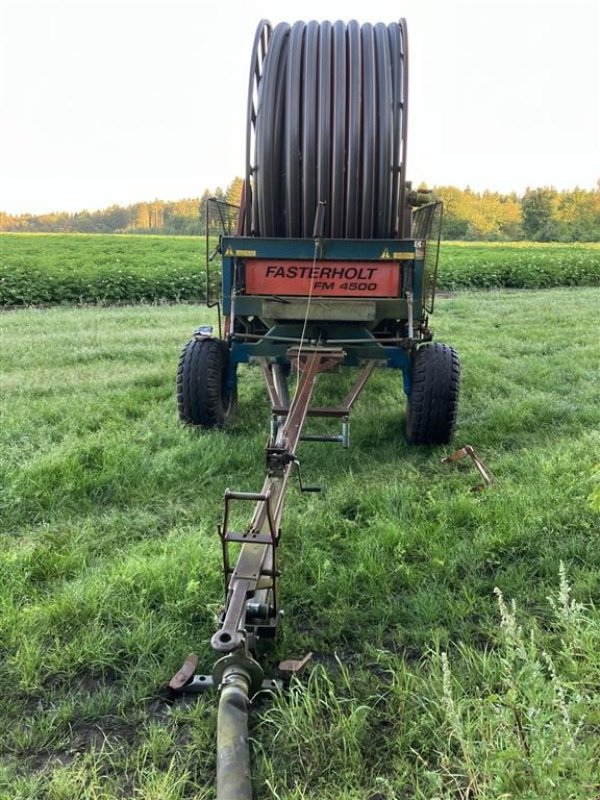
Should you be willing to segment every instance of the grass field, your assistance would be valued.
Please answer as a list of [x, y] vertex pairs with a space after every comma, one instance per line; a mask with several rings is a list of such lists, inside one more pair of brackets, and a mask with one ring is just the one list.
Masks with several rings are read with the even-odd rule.
[[[202, 237], [103, 235], [3, 234], [1, 241], [0, 277], [0, 305], [25, 305], [67, 303], [97, 303], [175, 301], [198, 301], [204, 297], [206, 272], [205, 243]], [[443, 289], [511, 287], [516, 288], [544, 288], [556, 286], [600, 286], [600, 244], [464, 243], [444, 243], [442, 247], [439, 286]], [[218, 266], [214, 263], [215, 291], [219, 283]]]
[[[440, 300], [435, 320], [436, 339], [457, 346], [463, 363], [462, 402], [455, 445], [472, 444], [497, 477], [496, 485], [479, 494], [468, 491], [479, 479], [469, 464], [442, 465], [447, 448], [410, 449], [402, 439], [404, 404], [398, 375], [376, 373], [355, 409], [352, 449], [303, 444], [299, 453], [306, 481], [324, 485], [321, 496], [289, 492], [280, 551], [285, 622], [280, 639], [260, 656], [268, 671], [282, 658], [315, 651], [313, 666], [282, 695], [259, 699], [251, 716], [252, 755], [257, 797], [275, 800], [435, 800], [596, 800], [600, 791], [600, 557], [598, 516], [589, 506], [600, 435], [597, 323], [598, 289], [463, 293]], [[178, 350], [194, 326], [208, 320], [206, 310], [192, 306], [16, 310], [0, 315], [2, 370], [0, 592], [0, 797], [25, 800], [213, 798], [216, 698], [169, 704], [159, 690], [193, 649], [204, 672], [214, 663], [209, 643], [222, 595], [217, 525], [224, 488], [259, 490], [268, 420], [267, 398], [257, 370], [242, 370], [239, 420], [230, 430], [195, 434], [177, 425], [173, 393]], [[337, 385], [324, 379], [319, 398], [331, 401]]]

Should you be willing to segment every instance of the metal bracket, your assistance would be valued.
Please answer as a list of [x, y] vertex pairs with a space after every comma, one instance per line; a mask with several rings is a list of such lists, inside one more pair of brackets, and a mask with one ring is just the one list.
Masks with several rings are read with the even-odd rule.
[[212, 338], [213, 334], [213, 325], [203, 325], [195, 328], [193, 332], [193, 337], [200, 340], [205, 339]]
[[264, 679], [261, 667], [251, 658], [234, 654], [221, 658], [215, 663], [212, 675], [200, 674], [195, 673], [198, 663], [198, 656], [190, 653], [181, 668], [170, 681], [169, 687], [172, 692], [179, 694], [196, 694], [220, 688], [225, 671], [235, 665], [248, 671], [250, 684], [254, 694], [266, 690], [281, 690], [283, 686], [283, 681], [279, 679]]
[[493, 474], [479, 457], [472, 446], [467, 445], [442, 459], [442, 463], [451, 463], [465, 457], [470, 457], [482, 477], [484, 482], [471, 488], [471, 492], [481, 491], [494, 482], [495, 478]]
[[[198, 694], [207, 691], [218, 690], [219, 686], [214, 680], [211, 675], [194, 674], [187, 684], [175, 691], [185, 694]], [[257, 691], [277, 690], [282, 691], [284, 684], [281, 679], [264, 679], [261, 683], [260, 687]]]
[[[301, 492], [320, 492], [322, 487], [314, 485], [306, 485], [303, 483], [300, 463], [297, 457], [287, 449], [274, 446], [267, 447], [267, 463], [269, 475], [281, 475], [283, 471], [289, 464], [293, 464], [296, 470]], [[336, 441], [341, 441], [341, 438], [336, 437]], [[324, 439], [321, 436], [319, 440]], [[300, 439], [305, 438], [301, 436]]]
[[269, 445], [266, 450], [266, 459], [268, 474], [272, 476], [281, 476], [288, 465], [295, 461], [295, 456], [288, 448], [275, 445]]
[[297, 471], [298, 480], [299, 480], [300, 491], [304, 493], [317, 493], [322, 491], [322, 487], [318, 485], [306, 485], [303, 483], [301, 469], [299, 460], [294, 457], [293, 461]]
[[290, 659], [282, 661], [278, 666], [279, 671], [287, 675], [294, 675], [302, 671], [311, 659], [314, 653], [310, 652], [300, 659]]
[[[317, 434], [303, 433], [300, 437], [300, 441], [327, 443], [340, 443], [344, 448], [348, 448], [350, 445], [350, 427], [349, 416], [347, 415], [343, 417], [342, 424], [342, 432], [338, 435]], [[340, 416], [336, 414], [333, 416]]]

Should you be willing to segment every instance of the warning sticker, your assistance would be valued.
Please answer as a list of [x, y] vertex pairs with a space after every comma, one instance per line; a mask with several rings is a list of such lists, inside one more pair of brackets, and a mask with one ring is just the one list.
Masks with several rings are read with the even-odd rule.
[[309, 296], [370, 297], [398, 297], [400, 293], [400, 264], [387, 260], [383, 264], [379, 261], [331, 261], [323, 262], [257, 259], [246, 262], [246, 294], [293, 296]]

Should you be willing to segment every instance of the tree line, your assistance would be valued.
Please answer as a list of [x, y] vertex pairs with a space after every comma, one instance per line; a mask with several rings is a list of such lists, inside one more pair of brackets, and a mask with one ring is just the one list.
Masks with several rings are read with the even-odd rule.
[[0, 211], [0, 231], [11, 232], [46, 233], [115, 233], [181, 235], [199, 235], [205, 232], [207, 215], [211, 216], [211, 225], [215, 214], [208, 201], [215, 198], [235, 206], [239, 206], [243, 182], [241, 178], [235, 178], [226, 189], [218, 187], [213, 191], [206, 189], [200, 198], [190, 198], [174, 201], [155, 200], [147, 202], [140, 202], [125, 206], [115, 204], [97, 211], [63, 212], [53, 212], [39, 215], [27, 214], [13, 215]]
[[[496, 241], [529, 241], [590, 242], [600, 241], [600, 180], [595, 190], [576, 189], [559, 191], [551, 187], [528, 188], [522, 196], [488, 191], [480, 192], [448, 186], [441, 186], [433, 188], [433, 197], [444, 201], [443, 238], [447, 240]], [[157, 200], [124, 206], [114, 205], [98, 211], [60, 212], [38, 215], [27, 214], [11, 215], [0, 211], [0, 230], [8, 232], [106, 233], [161, 234], [174, 235], [198, 235], [204, 233], [208, 215], [212, 226], [215, 208], [207, 202], [213, 197], [234, 205], [239, 205], [242, 188], [242, 178], [235, 178], [226, 189], [205, 190], [201, 197], [172, 201]]]
[[450, 186], [436, 187], [433, 194], [444, 202], [443, 238], [450, 240], [515, 241], [524, 240], [544, 242], [593, 242], [600, 241], [600, 179], [595, 190], [576, 189], [559, 191], [551, 187], [528, 188], [522, 196], [486, 191], [478, 193], [468, 188], [463, 190]]

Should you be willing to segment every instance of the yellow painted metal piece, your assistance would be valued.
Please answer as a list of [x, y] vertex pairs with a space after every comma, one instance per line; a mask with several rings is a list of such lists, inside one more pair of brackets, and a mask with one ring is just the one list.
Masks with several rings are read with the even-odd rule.
[[238, 257], [256, 257], [256, 250], [247, 250], [239, 249], [235, 251], [235, 255]]

